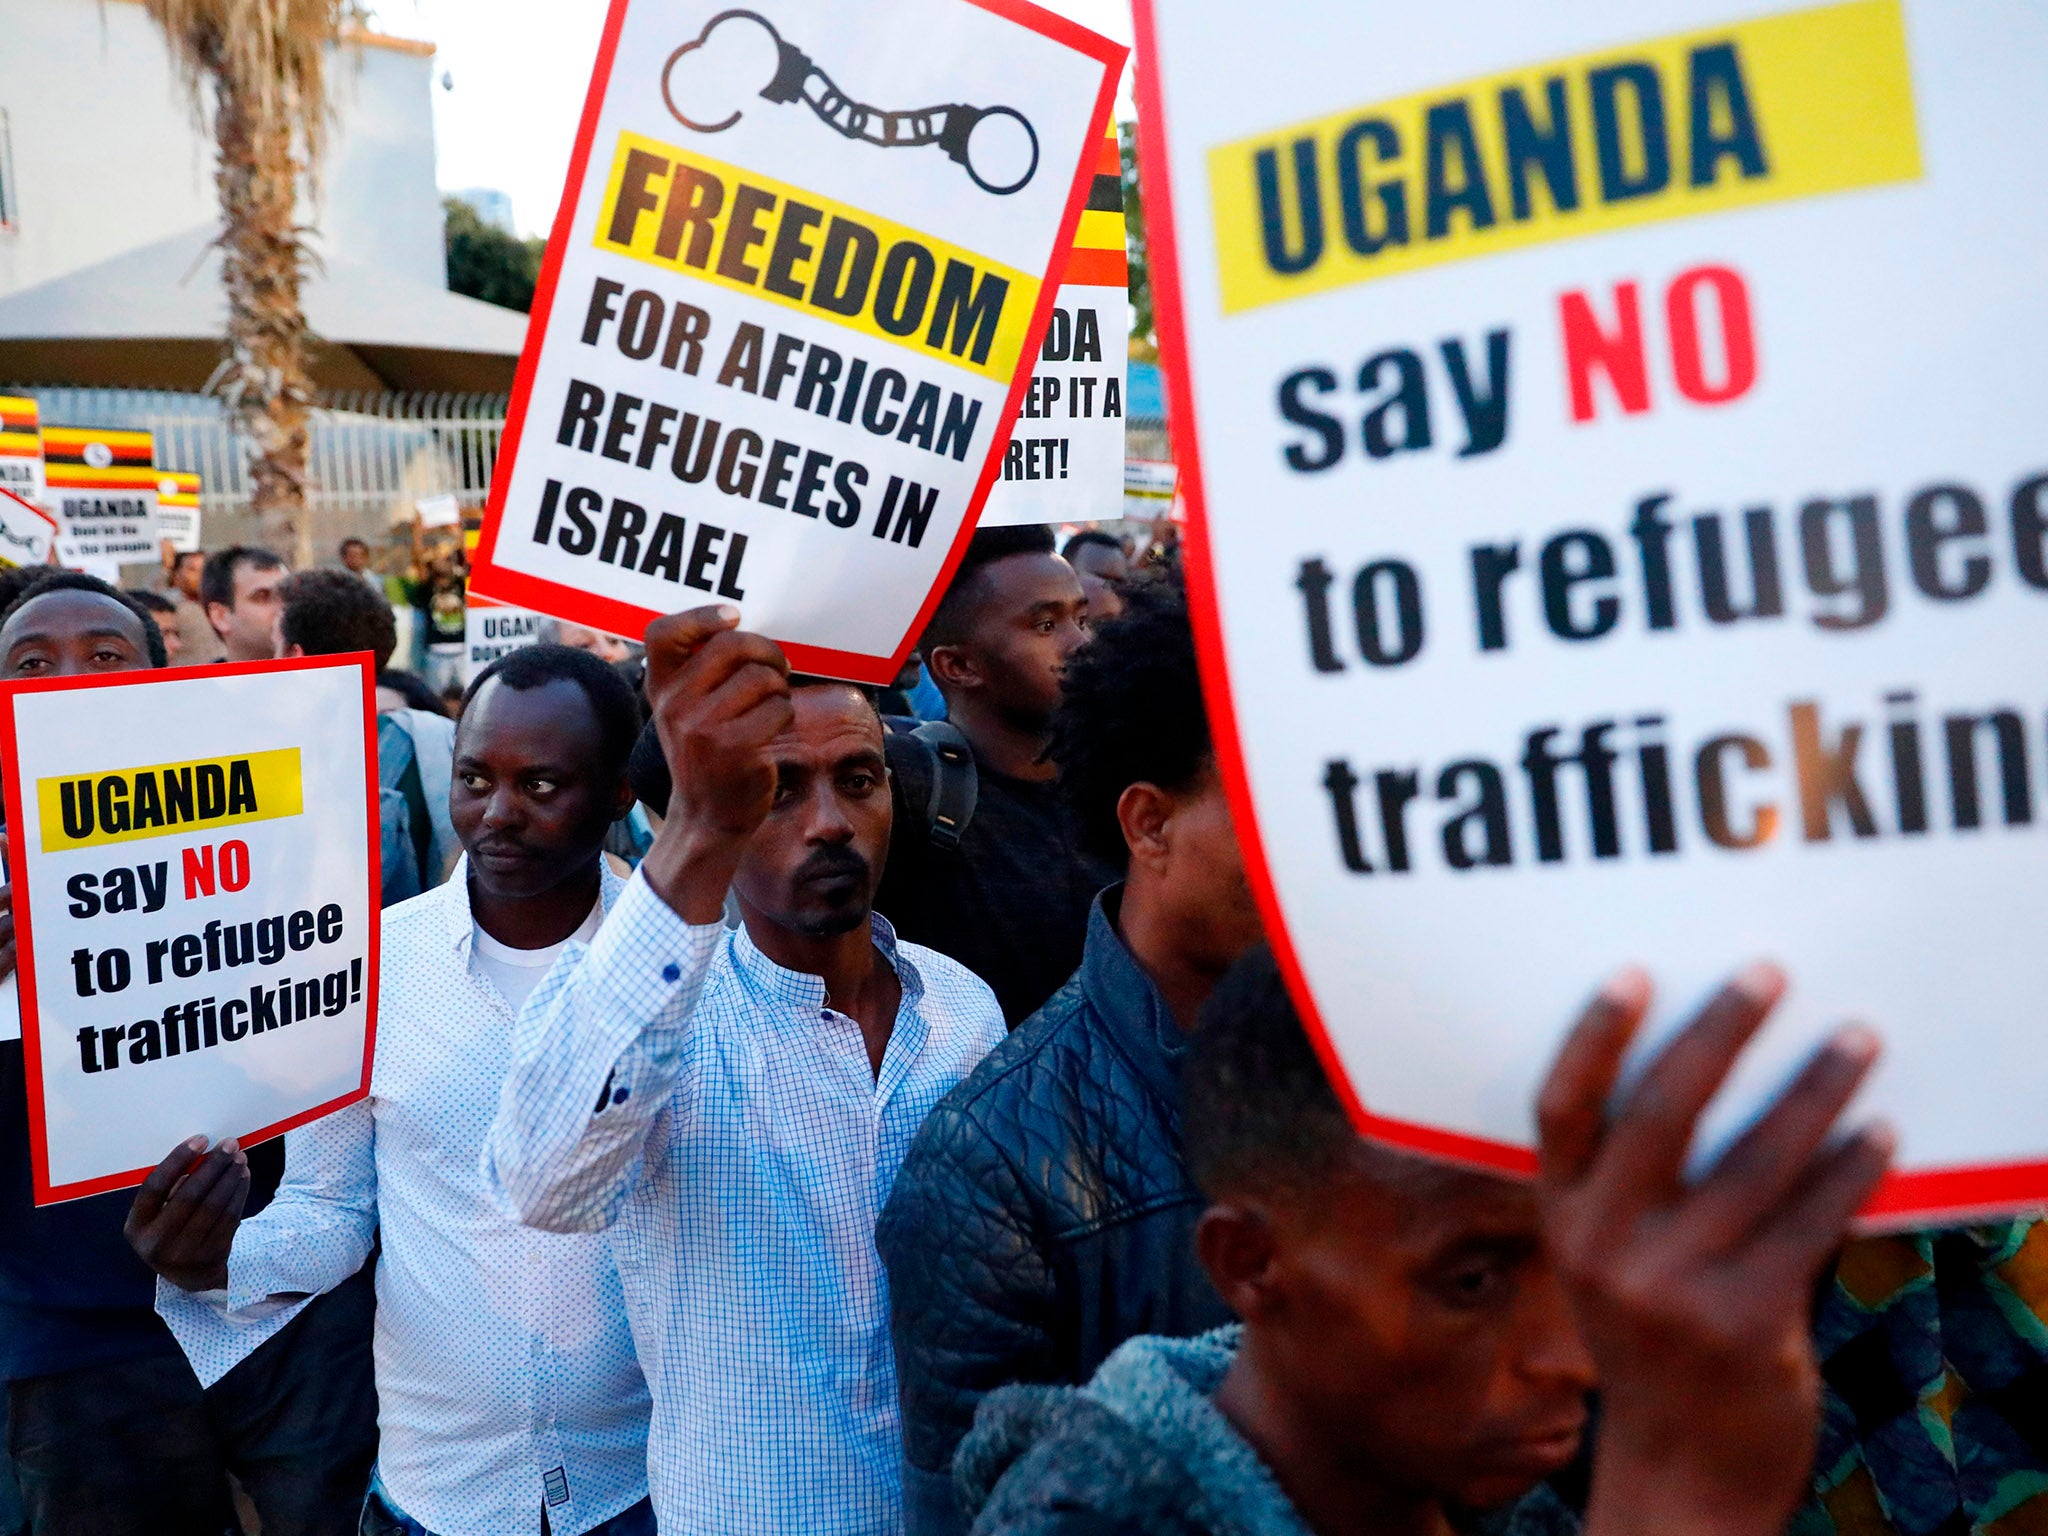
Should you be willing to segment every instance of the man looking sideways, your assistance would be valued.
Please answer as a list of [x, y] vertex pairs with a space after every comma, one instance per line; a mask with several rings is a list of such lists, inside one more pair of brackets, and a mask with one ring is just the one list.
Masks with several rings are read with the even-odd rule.
[[1539, 1102], [1540, 1172], [1535, 1186], [1423, 1160], [1360, 1139], [1332, 1093], [1268, 952], [1256, 949], [1213, 994], [1190, 1048], [1187, 1119], [1190, 1164], [1211, 1201], [1196, 1237], [1203, 1264], [1243, 1325], [1189, 1341], [1133, 1340], [1082, 1390], [1013, 1389], [989, 1398], [955, 1468], [976, 1536], [1202, 1536], [1253, 1531], [1339, 1536], [1440, 1536], [1486, 1512], [1515, 1536], [1572, 1529], [1567, 1514], [1538, 1484], [1576, 1456], [1592, 1388], [1603, 1396], [1586, 1536], [1778, 1536], [1802, 1497], [1813, 1456], [1822, 1385], [1808, 1328], [1814, 1284], [1891, 1157], [1892, 1135], [1881, 1127], [1828, 1139], [1878, 1049], [1867, 1030], [1845, 1029], [1819, 1050], [1776, 1103], [1695, 1183], [1685, 1169], [1698, 1118], [1785, 989], [1782, 974], [1762, 964], [1741, 973], [1652, 1063], [1609, 1115], [1624, 1053], [1647, 1013], [1651, 989], [1641, 972], [1622, 973], [1593, 1001], [1559, 1055]]
[[1126, 1340], [1138, 1334], [1188, 1336], [1230, 1320], [1197, 1260], [1192, 1235], [1205, 1203], [1184, 1168], [1179, 1061], [1202, 1000], [1261, 933], [1210, 739], [1185, 601], [1177, 581], [1161, 579], [1134, 586], [1124, 617], [1105, 626], [1069, 662], [1050, 743], [1084, 849], [1126, 875], [1096, 900], [1080, 970], [938, 1106], [911, 1147], [877, 1231], [889, 1272], [906, 1441], [909, 1528], [917, 1536], [965, 1531], [952, 1496], [952, 1459], [984, 1393], [1018, 1381], [1080, 1386]]
[[647, 1394], [627, 1330], [617, 1273], [602, 1239], [530, 1232], [499, 1215], [482, 1185], [477, 1161], [510, 1057], [516, 1011], [573, 934], [591, 935], [621, 887], [600, 858], [605, 831], [631, 797], [622, 772], [639, 720], [631, 691], [605, 666], [580, 652], [538, 645], [502, 657], [471, 684], [457, 731], [452, 813], [465, 856], [447, 883], [384, 914], [378, 1039], [369, 1100], [288, 1135], [287, 1179], [268, 1210], [236, 1227], [243, 1183], [230, 1142], [194, 1162], [202, 1139], [174, 1149], [136, 1194], [128, 1232], [137, 1249], [165, 1279], [158, 1304], [204, 1380], [216, 1379], [312, 1297], [356, 1273], [382, 1232], [376, 1271], [376, 1376], [382, 1437], [364, 1530], [374, 1536], [487, 1536], [523, 1532], [641, 1536], [654, 1528], [645, 1495]]
[[[522, 1012], [511, 1073], [486, 1148], [486, 1170], [508, 1208], [529, 1224], [556, 1231], [608, 1231], [653, 1400], [649, 1478], [662, 1530], [764, 1536], [801, 1532], [888, 1536], [902, 1529], [901, 1448], [884, 1273], [873, 1240], [875, 1220], [906, 1147], [931, 1106], [1003, 1035], [1002, 1017], [988, 988], [949, 959], [898, 940], [871, 903], [892, 820], [880, 719], [868, 697], [851, 685], [794, 679], [771, 641], [735, 630], [737, 611], [715, 607], [660, 619], [647, 630], [648, 694], [672, 779], [665, 824], [590, 948], [566, 956]], [[728, 932], [719, 921], [730, 888], [743, 922]]]
[[[350, 1530], [375, 1447], [367, 1286], [336, 1297], [206, 1392], [153, 1309], [154, 1282], [121, 1237], [128, 1196], [117, 1192], [38, 1209], [33, 1204], [23, 1047], [0, 1042], [0, 1376], [9, 1394], [10, 1443], [31, 1531], [37, 1536], [217, 1536], [232, 1521], [227, 1473], [237, 1476], [269, 1534], [337, 1536]], [[96, 578], [68, 571], [39, 575], [0, 618], [0, 674], [8, 678], [62, 678], [141, 671], [166, 664], [161, 635], [127, 598]], [[0, 886], [0, 976], [16, 965], [10, 891]], [[281, 1165], [273, 1155], [260, 1194], [266, 1198]]]
[[284, 561], [270, 551], [256, 547], [235, 545], [208, 555], [201, 573], [201, 591], [208, 621], [219, 638], [226, 661], [245, 662], [271, 659], [274, 653], [274, 626], [280, 602], [279, 588], [289, 571]]
[[947, 719], [971, 752], [976, 791], [970, 816], [954, 838], [935, 834], [930, 819], [936, 766], [931, 751], [916, 738], [891, 738], [888, 751], [899, 814], [877, 903], [904, 936], [948, 954], [989, 983], [1013, 1026], [1034, 1011], [1069, 977], [1080, 960], [1091, 902], [1113, 876], [1081, 856], [1044, 747], [1066, 660], [1087, 640], [1087, 603], [1073, 569], [1055, 554], [1052, 530], [1034, 525], [977, 531], [924, 635], [925, 665], [946, 700]]

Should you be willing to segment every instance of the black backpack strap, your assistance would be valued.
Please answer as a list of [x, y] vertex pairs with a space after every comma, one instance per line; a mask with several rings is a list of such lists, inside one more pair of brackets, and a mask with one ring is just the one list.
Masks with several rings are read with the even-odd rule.
[[951, 722], [937, 721], [921, 725], [910, 735], [926, 749], [932, 760], [932, 783], [927, 809], [927, 836], [934, 847], [956, 852], [962, 836], [974, 814], [978, 799], [978, 773], [971, 748], [963, 734]]

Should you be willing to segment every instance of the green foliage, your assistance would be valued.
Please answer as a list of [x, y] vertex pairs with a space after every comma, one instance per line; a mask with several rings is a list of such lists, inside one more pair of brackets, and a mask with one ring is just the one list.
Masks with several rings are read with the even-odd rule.
[[1138, 166], [1135, 121], [1118, 124], [1118, 132], [1129, 263], [1129, 294], [1132, 316], [1132, 338], [1148, 350], [1155, 344], [1153, 306], [1147, 250], [1146, 226]]
[[519, 239], [483, 222], [469, 205], [451, 197], [444, 199], [448, 284], [451, 291], [525, 313], [531, 308], [545, 245], [541, 238]]

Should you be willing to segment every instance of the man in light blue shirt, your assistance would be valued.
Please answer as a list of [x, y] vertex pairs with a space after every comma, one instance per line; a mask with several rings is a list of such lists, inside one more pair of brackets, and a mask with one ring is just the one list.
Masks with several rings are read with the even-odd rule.
[[[485, 1148], [485, 1176], [522, 1221], [552, 1231], [608, 1231], [653, 1403], [648, 1480], [664, 1536], [782, 1536], [794, 1532], [889, 1536], [903, 1529], [900, 1430], [885, 1278], [872, 1232], [908, 1143], [933, 1105], [1003, 1036], [1002, 1015], [988, 986], [942, 955], [898, 940], [871, 905], [892, 822], [881, 724], [870, 699], [851, 685], [795, 678], [772, 642], [736, 631], [738, 612], [724, 607], [665, 617], [647, 631], [648, 691], [674, 784], [663, 829], [587, 951], [573, 947], [522, 1011], [502, 1103]], [[729, 887], [744, 921], [736, 931], [719, 923]]]
[[369, 1100], [289, 1135], [286, 1179], [272, 1205], [236, 1229], [247, 1169], [232, 1141], [193, 1163], [203, 1138], [176, 1148], [139, 1192], [129, 1220], [130, 1241], [159, 1274], [159, 1307], [204, 1383], [223, 1375], [304, 1305], [360, 1268], [380, 1227], [375, 1346], [381, 1437], [377, 1475], [361, 1525], [366, 1536], [653, 1535], [645, 1474], [649, 1398], [629, 1333], [618, 1274], [603, 1238], [541, 1233], [508, 1220], [487, 1195], [477, 1164], [511, 1057], [516, 1012], [573, 935], [591, 936], [622, 888], [600, 857], [607, 828], [631, 798], [622, 772], [639, 720], [629, 687], [595, 658], [559, 647], [528, 647], [501, 659], [471, 685], [455, 740], [452, 816], [465, 853], [450, 881], [384, 914], [376, 1052]]

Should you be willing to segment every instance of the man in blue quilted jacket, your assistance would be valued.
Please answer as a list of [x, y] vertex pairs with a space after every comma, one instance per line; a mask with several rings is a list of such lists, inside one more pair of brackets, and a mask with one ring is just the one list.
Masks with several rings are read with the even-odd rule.
[[1230, 1318], [1196, 1260], [1191, 1234], [1203, 1204], [1183, 1165], [1178, 1067], [1185, 1032], [1214, 984], [1260, 933], [1208, 734], [1183, 594], [1177, 584], [1163, 579], [1131, 590], [1128, 611], [1068, 661], [1050, 747], [1086, 853], [1126, 872], [1093, 906], [1080, 970], [937, 1106], [911, 1147], [876, 1233], [889, 1275], [907, 1458], [906, 1495], [911, 1536], [964, 1532], [950, 1484], [953, 1455], [985, 1393], [1014, 1382], [1081, 1384], [1123, 1341], [1138, 1334], [1195, 1335]]

